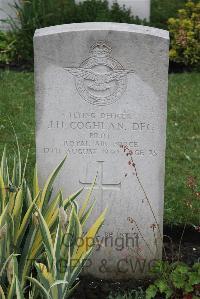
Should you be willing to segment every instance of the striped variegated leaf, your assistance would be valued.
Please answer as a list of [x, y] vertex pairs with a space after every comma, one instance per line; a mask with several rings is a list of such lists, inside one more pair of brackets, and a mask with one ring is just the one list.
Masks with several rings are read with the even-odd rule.
[[[103, 223], [105, 219], [105, 215], [107, 210], [106, 208], [103, 213], [99, 216], [95, 222], [91, 227], [86, 234], [83, 239], [82, 246], [79, 246], [77, 251], [73, 256], [73, 260], [78, 261], [79, 261], [82, 256], [89, 250], [89, 247], [93, 248], [95, 241], [94, 243], [95, 237], [96, 235]], [[93, 242], [90, 244], [88, 244], [88, 240], [90, 240]]]
[[38, 277], [41, 283], [46, 290], [49, 290], [50, 288], [50, 287], [54, 281], [54, 279], [51, 272], [49, 272], [47, 268], [44, 264], [40, 263], [35, 263], [35, 265], [38, 275]]
[[46, 207], [48, 203], [52, 189], [52, 186], [55, 179], [57, 175], [64, 163], [66, 159], [66, 156], [63, 160], [53, 172], [48, 179], [46, 183], [42, 192], [41, 199], [39, 204], [39, 208], [42, 210], [44, 210]]
[[81, 218], [80, 221], [82, 226], [84, 226], [84, 225], [91, 214], [95, 205], [96, 201], [94, 201], [85, 213]]
[[49, 265], [50, 270], [52, 268], [56, 273], [55, 265], [56, 261], [55, 256], [51, 234], [48, 227], [46, 222], [37, 206], [35, 206], [38, 213], [39, 214], [39, 218], [40, 228], [43, 240], [43, 243], [46, 249], [47, 257]]
[[36, 286], [36, 287], [41, 293], [44, 297], [44, 298], [49, 299], [53, 299], [55, 298], [51, 298], [48, 292], [42, 285], [38, 280], [32, 277], [27, 277], [27, 278], [30, 282]]
[[5, 294], [1, 285], [0, 286], [0, 296], [1, 294], [0, 298], [2, 299], [6, 299]]
[[8, 186], [10, 181], [8, 167], [7, 159], [6, 154], [6, 147], [5, 145], [4, 150], [2, 155], [1, 164], [1, 172], [3, 179], [5, 185]]
[[16, 239], [18, 230], [20, 225], [22, 209], [23, 201], [23, 193], [21, 188], [17, 193], [15, 198], [15, 202], [14, 207], [12, 214], [14, 221], [14, 227], [15, 231], [14, 235], [15, 239], [14, 242], [16, 245]]
[[36, 163], [34, 170], [33, 185], [33, 197], [35, 198], [38, 194], [40, 190], [39, 186], [38, 177], [37, 169], [37, 165]]
[[66, 256], [68, 253], [68, 247], [70, 244], [71, 252], [72, 256], [73, 254], [76, 250], [78, 245], [77, 243], [80, 239], [82, 235], [82, 229], [78, 216], [76, 212], [75, 207], [73, 207], [70, 214], [69, 218], [69, 222], [67, 231], [64, 235], [62, 244], [61, 249], [61, 256], [62, 258], [66, 258]]
[[97, 174], [96, 176], [86, 196], [86, 197], [85, 201], [84, 201], [79, 213], [79, 218], [81, 219], [83, 216], [87, 208], [89, 202], [91, 198], [91, 195], [95, 186], [97, 178]]
[[0, 203], [1, 201], [0, 208], [1, 208], [0, 210], [1, 214], [3, 212], [6, 205], [6, 187], [4, 183], [3, 177], [1, 172], [1, 168], [0, 170]]
[[23, 218], [20, 226], [18, 230], [16, 235], [16, 239], [15, 243], [18, 249], [20, 247], [21, 243], [27, 228], [31, 218], [32, 213], [35, 207], [35, 203], [36, 203], [39, 196], [39, 193], [34, 200], [31, 205], [26, 212], [26, 213]]
[[16, 290], [16, 295], [17, 299], [25, 299], [24, 294], [23, 296], [23, 291], [20, 284], [17, 276], [15, 276], [15, 280]]

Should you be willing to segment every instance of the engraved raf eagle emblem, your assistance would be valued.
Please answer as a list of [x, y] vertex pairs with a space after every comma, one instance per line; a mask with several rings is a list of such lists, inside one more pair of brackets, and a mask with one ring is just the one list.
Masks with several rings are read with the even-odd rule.
[[131, 72], [128, 70], [116, 70], [110, 71], [106, 73], [98, 73], [92, 70], [93, 69], [79, 68], [65, 68], [65, 70], [68, 70], [72, 75], [77, 77], [78, 78], [83, 78], [83, 79], [91, 81], [92, 82], [88, 84], [88, 88], [98, 91], [104, 91], [111, 88], [111, 84], [110, 86], [109, 83], [115, 80], [119, 81], [122, 78]]
[[112, 48], [105, 43], [106, 42], [99, 41], [91, 47], [90, 52], [90, 57], [81, 63], [80, 67], [63, 68], [74, 76], [75, 80], [76, 88], [81, 97], [85, 100], [91, 104], [101, 106], [108, 105], [118, 100], [122, 96], [126, 89], [127, 85], [127, 75], [134, 71], [124, 69], [122, 65], [110, 55]]

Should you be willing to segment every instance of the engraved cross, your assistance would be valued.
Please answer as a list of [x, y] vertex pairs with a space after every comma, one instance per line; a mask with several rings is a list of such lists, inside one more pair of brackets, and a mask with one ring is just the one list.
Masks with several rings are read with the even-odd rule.
[[[121, 182], [117, 183], [104, 183], [103, 177], [104, 173], [104, 161], [97, 161], [98, 165], [99, 165], [99, 169], [97, 173], [97, 179], [96, 183], [94, 187], [94, 190], [100, 190], [101, 194], [101, 199], [103, 199], [103, 192], [106, 190], [113, 190], [120, 191], [121, 189]], [[90, 189], [92, 182], [82, 182], [80, 179], [79, 181], [81, 185], [83, 185], [86, 189]]]

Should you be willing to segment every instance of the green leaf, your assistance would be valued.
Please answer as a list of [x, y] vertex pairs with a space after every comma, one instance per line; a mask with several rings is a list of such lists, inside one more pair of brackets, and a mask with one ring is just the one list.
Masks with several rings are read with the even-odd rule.
[[26, 212], [23, 218], [21, 225], [18, 230], [16, 236], [17, 247], [19, 248], [19, 247], [21, 243], [27, 227], [30, 221], [32, 212], [35, 207], [35, 203], [36, 203], [39, 196], [39, 193], [36, 198], [34, 200], [31, 205]]
[[171, 273], [170, 276], [171, 279], [174, 286], [179, 289], [184, 288], [184, 286], [188, 278], [188, 274], [190, 269], [186, 264], [182, 263], [179, 262]]
[[90, 200], [91, 196], [92, 193], [96, 183], [97, 178], [97, 174], [92, 184], [91, 183], [91, 187], [88, 192], [85, 200], [83, 203], [79, 213], [79, 218], [81, 219], [83, 216]]
[[0, 284], [0, 291], [1, 299], [6, 299], [5, 294]]
[[1, 215], [0, 216], [0, 226], [4, 225], [7, 219], [9, 205], [8, 203], [7, 205], [4, 209]]
[[187, 283], [186, 282], [183, 288], [184, 292], [187, 294], [193, 292], [194, 288], [191, 284]]
[[158, 291], [158, 289], [155, 285], [151, 285], [147, 288], [146, 293], [146, 299], [150, 299], [155, 298], [156, 295]]
[[191, 285], [195, 285], [200, 284], [200, 275], [199, 274], [194, 272], [191, 272], [187, 275], [189, 275], [189, 284]]
[[14, 226], [14, 222], [13, 218], [11, 214], [8, 214], [7, 222], [9, 226], [9, 228], [8, 232], [9, 230], [10, 240], [14, 240], [14, 229], [15, 231]]
[[39, 288], [39, 290], [44, 296], [44, 297], [48, 299], [52, 299], [47, 291], [37, 279], [31, 277], [27, 277], [28, 280], [35, 285], [38, 290]]
[[8, 264], [13, 257], [14, 256], [18, 256], [14, 254], [11, 254], [6, 260], [4, 263], [2, 268], [1, 269], [0, 274], [0, 278], [1, 278], [3, 274], [6, 269], [7, 264]]
[[176, 272], [183, 274], [187, 274], [190, 269], [186, 264], [180, 263], [182, 264], [178, 265], [174, 271], [174, 272], [178, 273]]
[[23, 293], [23, 291], [21, 287], [18, 279], [16, 275], [15, 279], [16, 281], [15, 280], [16, 286], [16, 293], [17, 299], [25, 299]]
[[169, 289], [165, 291], [166, 299], [172, 298], [171, 297], [173, 294], [173, 290], [169, 288], [167, 288]]
[[[105, 216], [107, 211], [107, 207], [99, 216], [96, 220], [88, 230], [86, 234], [82, 239], [83, 242], [82, 243], [80, 247], [79, 245], [77, 252], [73, 255], [73, 259], [78, 261], [81, 257], [82, 256], [88, 251], [88, 247], [94, 247], [95, 243], [94, 241], [97, 233], [103, 224], [105, 220]], [[92, 244], [88, 244], [88, 240], [92, 240]]]
[[16, 255], [13, 255], [12, 258], [9, 263], [10, 263], [10, 266], [8, 266], [7, 271], [7, 278], [12, 277], [12, 280], [8, 295], [8, 298], [6, 299], [12, 299], [15, 294], [16, 286], [16, 279], [14, 278], [18, 277], [18, 265]]
[[17, 186], [18, 180], [17, 181], [18, 176], [17, 171], [16, 161], [16, 157], [14, 156], [13, 160], [13, 164], [12, 179], [12, 183], [16, 186]]
[[29, 231], [28, 235], [27, 235], [25, 243], [22, 250], [19, 267], [20, 275], [20, 281], [22, 284], [22, 286], [24, 286], [25, 280], [27, 275], [28, 275], [30, 268], [33, 263], [33, 259], [36, 257], [33, 258], [31, 257], [32, 247], [35, 241], [35, 237], [36, 235], [37, 229], [32, 226]]
[[48, 291], [53, 280], [53, 278], [51, 274], [49, 275], [48, 271], [45, 265], [44, 264], [36, 263], [35, 262], [35, 266], [37, 271], [38, 277], [40, 282], [47, 291]]
[[70, 246], [71, 254], [72, 256], [74, 252], [75, 253], [78, 247], [77, 240], [79, 240], [81, 238], [82, 234], [82, 228], [75, 208], [73, 205], [73, 207], [70, 214], [68, 227], [67, 230], [66, 234], [64, 235], [61, 247], [61, 257], [65, 259], [66, 259], [66, 254], [68, 254], [68, 246]]
[[18, 182], [16, 182], [16, 186], [20, 186], [22, 183], [21, 179], [22, 179], [21, 175], [22, 169], [21, 156], [19, 144], [17, 136], [14, 128], [12, 124], [13, 123], [11, 123], [15, 137], [17, 147], [18, 159], [17, 163], [18, 175]]
[[175, 275], [172, 275], [172, 281], [174, 286], [179, 289], [183, 288], [185, 284], [185, 279], [183, 279], [183, 277]]
[[6, 205], [6, 190], [5, 186], [6, 187], [4, 183], [3, 177], [1, 172], [1, 168], [0, 171], [0, 191], [1, 207], [1, 213], [3, 212]]
[[35, 198], [38, 194], [40, 189], [39, 188], [38, 176], [37, 169], [37, 165], [36, 163], [34, 170], [33, 186], [33, 197]]
[[199, 275], [200, 277], [200, 262], [198, 262], [193, 265], [193, 270], [197, 272]]
[[157, 288], [159, 289], [160, 293], [164, 293], [166, 296], [166, 298], [170, 298], [170, 297], [173, 293], [173, 291], [168, 282], [169, 281], [167, 281], [164, 279], [160, 279], [156, 281], [154, 282], [156, 283], [154, 283]]
[[168, 285], [167, 282], [163, 279], [158, 279], [160, 280], [155, 281], [155, 284], [161, 293], [166, 293], [164, 292], [168, 289]]
[[14, 276], [9, 290], [8, 295], [6, 299], [13, 299], [13, 297], [15, 293], [15, 286], [16, 282]]
[[72, 294], [78, 286], [80, 282], [77, 283], [71, 288], [70, 289], [66, 288], [64, 294], [63, 293], [63, 298], [68, 299], [66, 298], [70, 298]]
[[50, 222], [52, 221], [52, 217], [57, 217], [58, 215], [58, 205], [60, 200], [60, 196], [61, 196], [59, 192], [58, 194], [56, 194], [55, 198], [52, 200], [51, 201], [47, 207], [44, 215], [45, 220], [47, 223], [49, 227]]
[[[58, 222], [57, 230], [56, 235], [56, 236], [54, 244], [54, 254], [56, 261], [56, 262], [60, 261], [60, 257], [61, 245], [61, 229], [60, 222]], [[56, 278], [59, 279], [59, 277]]]
[[13, 212], [12, 214], [14, 221], [15, 235], [14, 233], [15, 238], [14, 243], [14, 245], [16, 241], [17, 231], [18, 231], [21, 219], [22, 208], [23, 202], [23, 194], [22, 189], [20, 189], [17, 194], [15, 199], [15, 203]]
[[64, 284], [68, 284], [68, 281], [62, 280], [58, 280], [50, 286], [49, 294], [51, 290], [51, 289], [55, 287], [56, 286], [63, 285]]
[[[56, 266], [55, 268], [56, 261], [54, 252], [53, 243], [52, 241], [50, 232], [46, 222], [37, 206], [35, 206], [35, 207], [37, 211], [39, 216], [39, 220], [41, 232], [43, 240], [44, 245], [45, 245], [49, 266], [50, 270], [53, 266], [54, 271], [56, 272]], [[56, 275], [56, 273], [54, 274]]]
[[91, 248], [79, 258], [80, 259], [76, 261], [75, 266], [69, 278], [69, 283], [68, 287], [69, 289], [71, 288], [81, 272], [81, 271], [85, 264], [91, 254], [93, 250], [93, 248]]
[[91, 214], [95, 205], [96, 201], [94, 201], [90, 207], [85, 213], [82, 217], [80, 221], [82, 226], [83, 226]]
[[66, 159], [66, 156], [63, 160], [53, 172], [48, 179], [46, 183], [42, 192], [41, 199], [39, 206], [40, 209], [44, 210], [48, 203], [49, 198], [51, 193], [53, 183], [57, 175], [64, 163]]
[[68, 197], [68, 198], [64, 200], [63, 205], [63, 206], [66, 210], [74, 200], [80, 195], [83, 190], [83, 188], [80, 189], [76, 192]]
[[[71, 254], [70, 247], [69, 245], [68, 251], [67, 264], [67, 268], [65, 268], [64, 280], [66, 281], [70, 281], [70, 277], [72, 269], [71, 268]], [[68, 285], [63, 285], [62, 289], [65, 294], [65, 290], [68, 289]], [[60, 267], [60, 271], [62, 271], [61, 266]], [[66, 260], [65, 261], [66, 263]]]
[[1, 166], [1, 173], [3, 177], [4, 184], [8, 186], [10, 182], [8, 167], [6, 155], [6, 147], [5, 145], [4, 150], [2, 155]]
[[29, 149], [28, 149], [25, 162], [23, 170], [21, 184], [23, 184], [25, 177], [26, 169], [29, 155]]
[[30, 190], [30, 189], [27, 184], [25, 178], [24, 180], [24, 188], [26, 193], [25, 198], [27, 208], [28, 207], [31, 205], [33, 200], [32, 201], [32, 196]]

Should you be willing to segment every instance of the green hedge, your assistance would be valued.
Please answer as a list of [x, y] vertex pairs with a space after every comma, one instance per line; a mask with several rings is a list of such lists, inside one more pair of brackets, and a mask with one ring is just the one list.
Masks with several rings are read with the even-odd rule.
[[44, 1], [36, 0], [24, 1], [20, 6], [16, 4], [14, 8], [17, 12], [19, 20], [17, 22], [12, 19], [8, 20], [12, 27], [12, 31], [11, 35], [13, 38], [15, 45], [15, 58], [13, 62], [13, 53], [12, 49], [8, 49], [7, 54], [7, 58], [3, 60], [17, 64], [33, 65], [33, 45], [32, 41], [35, 30], [39, 28], [62, 24], [88, 22], [117, 22], [141, 24], [146, 24], [137, 18], [132, 17], [130, 11], [124, 7], [121, 7], [115, 2], [110, 9], [107, 0], [88, 0], [81, 3], [77, 4], [72, 0], [46, 0]]
[[170, 18], [168, 22], [171, 38], [171, 42], [170, 57], [171, 61], [189, 66], [195, 69], [200, 70], [200, 1], [197, 5], [193, 1], [189, 1], [185, 6], [184, 9], [179, 10], [178, 14], [178, 18]]
[[169, 18], [172, 18], [177, 17], [177, 11], [183, 7], [187, 1], [188, 0], [151, 0], [151, 23], [153, 27], [161, 28], [163, 29], [167, 29], [167, 22]]
[[[178, 15], [178, 10], [183, 8], [187, 2], [189, 0], [151, 0], [151, 21], [150, 23], [152, 27], [155, 27], [163, 29], [168, 29], [168, 19], [171, 18], [176, 18]], [[199, 2], [199, 0], [195, 0], [192, 2], [197, 3]]]

